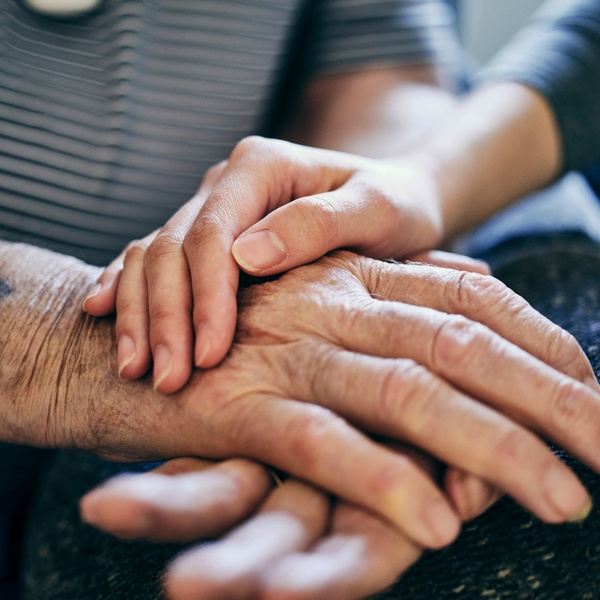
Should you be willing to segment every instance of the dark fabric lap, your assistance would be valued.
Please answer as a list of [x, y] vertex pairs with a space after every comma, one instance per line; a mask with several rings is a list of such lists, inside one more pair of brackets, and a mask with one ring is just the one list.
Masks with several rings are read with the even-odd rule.
[[[466, 525], [458, 541], [447, 550], [429, 553], [391, 589], [376, 597], [380, 599], [425, 600], [447, 600], [461, 598], [528, 600], [596, 599], [600, 589], [600, 513], [596, 508], [584, 523], [554, 526], [541, 523], [508, 499], [503, 499], [481, 517]], [[183, 546], [134, 542], [121, 542], [82, 523], [78, 516], [77, 503], [82, 494], [108, 477], [125, 469], [146, 470], [148, 466], [114, 465], [85, 453], [59, 453], [41, 482], [29, 523], [26, 550], [24, 600], [152, 600], [161, 598], [160, 579], [167, 563]], [[492, 264], [496, 275], [543, 313], [575, 335], [590, 358], [596, 373], [600, 375], [600, 247], [583, 236], [565, 234], [513, 239], [482, 256]], [[591, 493], [596, 505], [600, 505], [600, 478], [562, 452], [556, 451], [574, 468]]]

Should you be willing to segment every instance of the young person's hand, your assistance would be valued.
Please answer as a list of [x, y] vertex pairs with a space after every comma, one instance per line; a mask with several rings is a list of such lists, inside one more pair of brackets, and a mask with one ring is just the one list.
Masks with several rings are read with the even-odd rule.
[[98, 316], [117, 310], [117, 334], [119, 341], [119, 373], [126, 378], [138, 378], [150, 368], [152, 359], [155, 385], [161, 392], [170, 393], [185, 385], [193, 366], [212, 367], [224, 358], [233, 338], [237, 312], [236, 299], [240, 267], [251, 275], [272, 275], [312, 261], [333, 249], [345, 247], [374, 258], [404, 258], [410, 253], [434, 247], [441, 238], [441, 220], [435, 186], [424, 170], [405, 161], [378, 161], [261, 138], [248, 138], [238, 145], [228, 161], [211, 169], [195, 198], [182, 207], [161, 230], [133, 244], [107, 268], [84, 306], [89, 313]]

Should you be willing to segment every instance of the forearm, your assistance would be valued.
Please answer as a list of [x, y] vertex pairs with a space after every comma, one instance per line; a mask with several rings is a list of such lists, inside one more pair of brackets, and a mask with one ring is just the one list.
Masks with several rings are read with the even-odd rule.
[[448, 88], [452, 87], [449, 74], [434, 66], [416, 66], [401, 68], [384, 68], [324, 77], [309, 85], [299, 104], [297, 112], [283, 135], [286, 139], [305, 145], [342, 151], [377, 158], [386, 158], [403, 152], [417, 143], [454, 109], [456, 100]]
[[[129, 383], [119, 379], [116, 373], [116, 350], [112, 319], [96, 320], [82, 311], [82, 302], [87, 292], [98, 277], [99, 269], [72, 258], [28, 245], [0, 242], [0, 415], [0, 440], [45, 447], [81, 448], [91, 450], [106, 456], [122, 459], [161, 455], [160, 436], [152, 440], [153, 450], [144, 449], [150, 438], [143, 432], [167, 403], [159, 394], [155, 394], [147, 381]], [[172, 413], [165, 412], [161, 422], [168, 423]]]
[[539, 94], [520, 84], [506, 82], [494, 84], [477, 91], [464, 101], [434, 134], [412, 154], [411, 158], [432, 173], [438, 187], [446, 239], [487, 217], [516, 199], [553, 181], [560, 172], [562, 159], [559, 133], [550, 107]]
[[0, 333], [1, 401], [0, 438], [5, 441], [47, 446], [59, 445], [65, 441], [54, 439], [55, 421], [62, 409], [69, 380], [68, 370], [74, 366], [67, 363], [65, 351], [83, 324], [76, 308], [80, 300], [78, 291], [87, 288], [86, 283], [97, 275], [96, 270], [77, 261], [26, 245], [0, 242], [0, 277], [5, 291], [0, 299]]

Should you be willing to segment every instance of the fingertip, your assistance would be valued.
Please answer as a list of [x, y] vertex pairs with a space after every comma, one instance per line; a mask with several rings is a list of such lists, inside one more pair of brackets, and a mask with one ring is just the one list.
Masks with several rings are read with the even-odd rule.
[[[196, 367], [207, 369], [217, 366], [226, 356], [232, 344], [235, 331], [235, 322], [232, 327], [228, 326], [222, 326], [216, 330], [212, 328], [209, 324], [203, 323], [196, 329], [196, 338], [194, 354], [194, 363]], [[218, 336], [215, 332], [218, 331]]]
[[171, 600], [196, 600], [200, 597], [212, 598], [211, 595], [200, 596], [201, 592], [207, 592], [200, 587], [197, 580], [180, 574], [175, 570], [177, 562], [174, 562], [163, 578], [163, 586], [166, 596]]
[[130, 498], [118, 496], [109, 486], [103, 486], [88, 493], [80, 500], [79, 507], [82, 520], [90, 525], [108, 532], [122, 539], [135, 539], [148, 536], [152, 531], [154, 526], [151, 516], [145, 505]]
[[189, 356], [189, 352], [182, 356], [178, 356], [166, 345], [160, 344], [153, 350], [154, 366], [153, 372], [154, 382], [153, 386], [156, 391], [165, 394], [174, 393], [183, 387], [189, 379], [192, 371], [191, 356]]
[[97, 283], [91, 290], [83, 302], [83, 310], [89, 314], [96, 317], [102, 317], [114, 313], [116, 309], [116, 293], [113, 289], [107, 288], [100, 283]]
[[426, 511], [426, 521], [429, 528], [428, 536], [422, 538], [425, 546], [434, 549], [446, 547], [455, 541], [459, 534], [461, 529], [461, 521], [459, 517], [446, 500], [440, 499], [437, 501], [432, 502]]
[[96, 525], [100, 521], [97, 500], [98, 494], [98, 490], [96, 489], [89, 492], [82, 497], [79, 502], [79, 510], [81, 518], [83, 521], [92, 525]]
[[583, 383], [594, 390], [595, 392], [599, 393], [600, 391], [600, 385], [597, 379], [596, 379], [595, 375], [589, 375], [584, 378], [584, 379]]
[[194, 549], [179, 556], [170, 566], [164, 579], [164, 587], [168, 597], [174, 600], [195, 600], [199, 598], [205, 599], [242, 598], [252, 597], [248, 594], [254, 586], [255, 579], [251, 573], [246, 573], [244, 557], [235, 552], [231, 555], [228, 548], [218, 542]]
[[92, 311], [95, 307], [95, 303], [94, 301], [101, 290], [103, 286], [99, 283], [96, 283], [90, 290], [83, 302], [83, 310], [87, 312], [92, 312], [89, 310], [91, 307]]
[[407, 518], [406, 507], [409, 502], [414, 503], [414, 499], [407, 500], [407, 490], [401, 486], [381, 496], [380, 513], [393, 523], [399, 530], [404, 532], [408, 537], [424, 548], [437, 549], [447, 546], [453, 542], [460, 532], [461, 522], [459, 517], [446, 498], [440, 494], [422, 501], [419, 512], [411, 519]]
[[462, 521], [467, 521], [477, 517], [487, 510], [501, 495], [494, 487], [475, 476], [455, 469], [449, 469], [446, 474], [445, 483], [445, 488], [452, 502]]
[[133, 337], [127, 334], [120, 334], [118, 341], [117, 358], [118, 370], [118, 374], [121, 379], [129, 380], [136, 379], [142, 376], [149, 370], [150, 364], [150, 353], [147, 344], [139, 341], [134, 341]]

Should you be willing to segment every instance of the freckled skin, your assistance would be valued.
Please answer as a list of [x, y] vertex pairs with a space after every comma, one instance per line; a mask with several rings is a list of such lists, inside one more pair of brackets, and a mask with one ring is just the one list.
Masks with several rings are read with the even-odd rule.
[[11, 283], [8, 279], [0, 278], [0, 299], [6, 297], [12, 293], [13, 289], [13, 287]]

